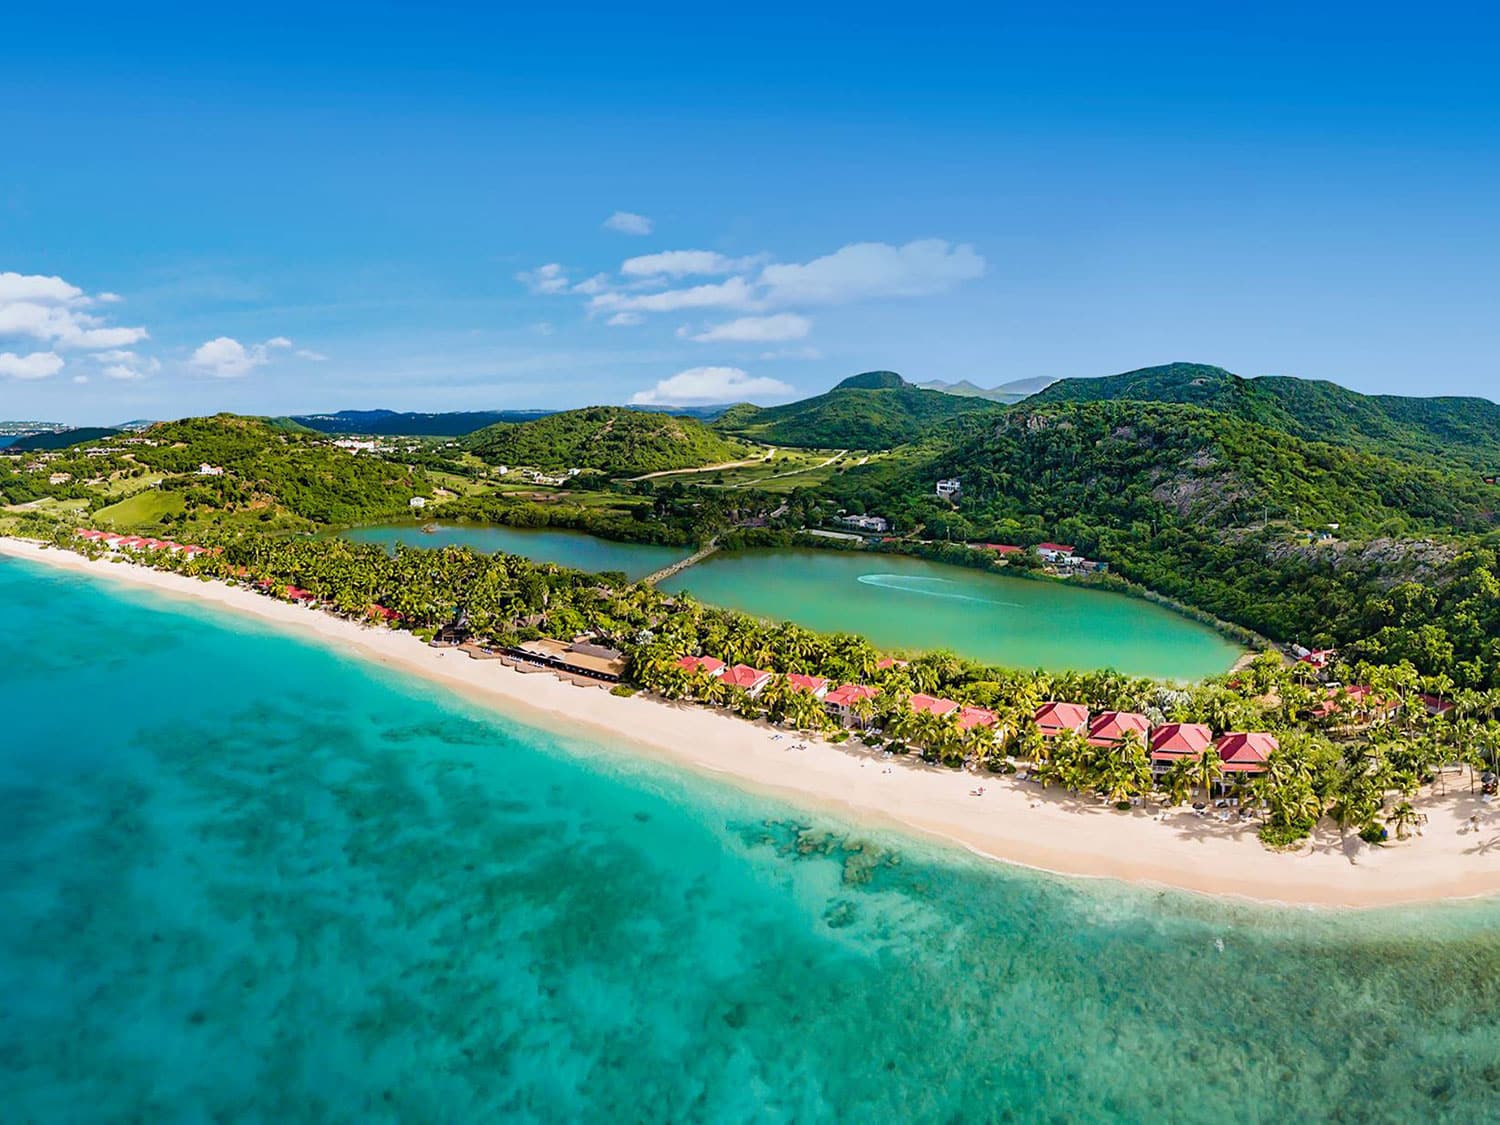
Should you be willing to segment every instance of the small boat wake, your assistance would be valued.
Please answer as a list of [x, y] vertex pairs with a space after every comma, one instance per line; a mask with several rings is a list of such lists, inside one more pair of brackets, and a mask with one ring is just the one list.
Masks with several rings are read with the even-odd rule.
[[947, 579], [894, 574], [875, 573], [858, 576], [857, 581], [866, 585], [929, 597], [1013, 608], [1025, 608], [1020, 604], [963, 592], [959, 584]]

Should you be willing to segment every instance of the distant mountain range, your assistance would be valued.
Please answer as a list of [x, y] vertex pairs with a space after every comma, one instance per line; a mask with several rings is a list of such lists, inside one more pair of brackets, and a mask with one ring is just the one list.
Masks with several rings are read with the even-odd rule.
[[[446, 412], [405, 412], [377, 409], [373, 410], [343, 410], [330, 413], [288, 416], [293, 423], [324, 433], [405, 436], [461, 437], [501, 423], [522, 424], [564, 412], [560, 410], [542, 409]], [[729, 404], [688, 407], [632, 406], [623, 408], [642, 412], [672, 414], [707, 420], [715, 419], [729, 409]]]
[[912, 384], [919, 388], [962, 397], [973, 397], [1004, 404], [1018, 402], [1046, 388], [1058, 380], [1046, 376], [1014, 380], [992, 388], [982, 388], [968, 380], [951, 383], [935, 380]]

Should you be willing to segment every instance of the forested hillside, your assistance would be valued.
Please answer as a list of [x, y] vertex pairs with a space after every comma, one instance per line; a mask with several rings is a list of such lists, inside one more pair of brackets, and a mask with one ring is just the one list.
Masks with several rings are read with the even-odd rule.
[[998, 405], [976, 397], [954, 395], [912, 386], [894, 372], [868, 372], [848, 378], [823, 395], [782, 406], [762, 408], [745, 405], [734, 407], [718, 420], [717, 427], [724, 432], [772, 444], [816, 448], [886, 449], [919, 439], [932, 424], [972, 412], [999, 410]]
[[[1031, 543], [1045, 538], [1066, 542], [1146, 586], [1281, 640], [1341, 644], [1368, 655], [1410, 659], [1424, 669], [1494, 683], [1500, 666], [1500, 603], [1494, 599], [1499, 491], [1471, 475], [1292, 436], [1277, 429], [1199, 407], [1125, 400], [1014, 408], [997, 420], [961, 422], [877, 466], [852, 469], [826, 489], [841, 504], [894, 517], [903, 530], [921, 524], [929, 537]], [[957, 510], [932, 494], [934, 480], [960, 476], [965, 491]]]
[[593, 407], [559, 413], [519, 425], [502, 424], [486, 428], [466, 439], [467, 448], [491, 464], [521, 465], [558, 470], [571, 468], [592, 469], [613, 474], [636, 474], [734, 461], [748, 456], [752, 451], [740, 442], [727, 439], [694, 419], [617, 407]]
[[1500, 405], [1482, 398], [1425, 398], [1363, 395], [1330, 382], [1281, 377], [1242, 378], [1221, 368], [1197, 364], [1178, 363], [1099, 378], [1071, 379], [1052, 384], [1027, 404], [1090, 401], [1139, 401], [1195, 404], [1263, 424], [1309, 440], [1334, 442], [1392, 456], [1400, 455], [1494, 471], [1500, 468]]

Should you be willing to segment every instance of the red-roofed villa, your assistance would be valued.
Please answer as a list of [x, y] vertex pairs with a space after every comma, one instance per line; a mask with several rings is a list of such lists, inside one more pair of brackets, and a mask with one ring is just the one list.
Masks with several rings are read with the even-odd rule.
[[701, 671], [713, 676], [721, 676], [727, 667], [723, 661], [709, 656], [682, 656], [676, 663], [678, 667], [691, 674]]
[[788, 685], [794, 690], [808, 692], [818, 699], [823, 699], [829, 691], [829, 681], [825, 678], [799, 673], [790, 673], [785, 676]]
[[726, 683], [744, 690], [752, 697], [759, 694], [773, 677], [773, 673], [742, 664], [737, 664], [724, 671], [721, 678]]
[[1211, 730], [1207, 725], [1192, 723], [1170, 723], [1158, 726], [1152, 730], [1149, 746], [1152, 768], [1157, 773], [1166, 772], [1177, 761], [1183, 759], [1197, 759], [1213, 742]]
[[1049, 701], [1043, 703], [1035, 713], [1034, 719], [1043, 737], [1055, 737], [1065, 732], [1084, 733], [1089, 724], [1089, 710], [1082, 705], [1064, 702]]
[[1095, 718], [1089, 728], [1088, 741], [1093, 745], [1101, 747], [1122, 746], [1130, 734], [1136, 734], [1144, 747], [1146, 742], [1150, 725], [1146, 716], [1136, 713], [1116, 711], [1103, 711]]
[[872, 700], [879, 695], [879, 689], [869, 685], [846, 684], [828, 692], [823, 699], [826, 710], [844, 726], [869, 726], [873, 720], [861, 720], [856, 704], [864, 700]]
[[1216, 744], [1221, 761], [1221, 768], [1224, 773], [1242, 773], [1251, 774], [1264, 772], [1270, 755], [1280, 747], [1276, 736], [1260, 732], [1239, 732], [1222, 735]]

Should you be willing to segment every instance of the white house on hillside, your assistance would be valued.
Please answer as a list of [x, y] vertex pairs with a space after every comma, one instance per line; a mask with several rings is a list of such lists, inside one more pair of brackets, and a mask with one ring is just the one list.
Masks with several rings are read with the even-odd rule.
[[953, 501], [960, 497], [962, 490], [960, 478], [939, 479], [936, 483], [936, 495], [941, 498]]

